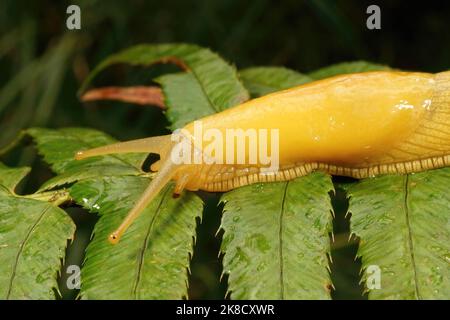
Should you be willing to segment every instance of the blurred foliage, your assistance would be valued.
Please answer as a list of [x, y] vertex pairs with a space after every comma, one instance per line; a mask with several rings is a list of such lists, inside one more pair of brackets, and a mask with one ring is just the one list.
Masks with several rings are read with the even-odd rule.
[[[172, 1], [137, 0], [117, 1], [84, 0], [79, 1], [21, 0], [2, 0], [0, 6], [0, 147], [8, 145], [21, 129], [39, 125], [49, 127], [86, 126], [104, 131], [122, 140], [164, 133], [168, 124], [160, 110], [120, 103], [102, 102], [82, 105], [75, 94], [91, 68], [107, 56], [131, 45], [141, 43], [180, 42], [194, 43], [209, 48], [236, 63], [239, 69], [261, 65], [284, 66], [304, 73], [341, 61], [368, 60], [396, 68], [435, 72], [450, 69], [450, 35], [447, 31], [450, 18], [450, 4], [442, 1], [423, 3], [409, 3], [406, 7], [404, 0], [378, 1], [382, 12], [382, 30], [371, 31], [365, 27], [366, 9], [372, 1], [323, 0], [319, 1], [284, 0], [275, 2], [230, 0]], [[214, 235], [215, 229], [202, 225], [196, 246], [205, 249], [203, 257], [194, 256], [189, 295], [194, 298], [223, 296], [225, 288], [218, 285], [221, 271], [215, 258], [219, 241]], [[335, 226], [335, 238], [344, 240], [334, 250], [335, 262], [349, 265], [349, 275], [331, 273], [336, 289], [333, 294], [335, 298], [361, 297], [357, 274], [359, 267], [353, 260], [355, 249], [353, 241], [348, 247], [348, 220], [341, 218], [342, 225]], [[52, 175], [37, 156], [33, 147], [27, 144], [24, 148], [16, 148], [1, 160], [13, 167], [33, 166], [32, 173], [19, 185], [18, 192], [32, 192]], [[160, 66], [150, 69], [118, 66], [109, 69], [97, 79], [96, 85], [119, 85], [146, 84], [172, 66]], [[75, 245], [70, 247], [67, 261], [78, 264], [82, 258], [85, 244], [95, 219], [78, 210], [71, 210], [71, 214], [78, 226]], [[82, 14], [82, 30], [69, 32], [65, 27], [66, 9], [69, 4], [79, 4]], [[218, 225], [220, 219], [214, 195], [204, 195], [211, 201], [207, 208], [212, 214], [204, 221], [213, 226]], [[63, 291], [63, 298], [73, 297], [76, 293]], [[335, 206], [346, 207], [345, 198]]]

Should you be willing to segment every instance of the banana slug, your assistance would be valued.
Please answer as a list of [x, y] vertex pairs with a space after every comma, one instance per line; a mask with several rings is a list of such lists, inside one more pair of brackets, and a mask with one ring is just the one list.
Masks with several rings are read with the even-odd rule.
[[[226, 130], [232, 129], [241, 130], [253, 129], [277, 130], [279, 142], [275, 151], [272, 147], [271, 153], [278, 151], [279, 166], [271, 172], [266, 172], [267, 164], [257, 160], [250, 163], [249, 147], [244, 147], [244, 161], [227, 162], [175, 163], [171, 157], [174, 150], [181, 143], [175, 143], [171, 135], [146, 138], [77, 152], [76, 159], [80, 160], [89, 157], [115, 153], [143, 152], [160, 154], [160, 160], [152, 165], [151, 170], [158, 172], [134, 207], [119, 227], [109, 236], [110, 243], [117, 243], [124, 232], [137, 216], [170, 180], [175, 180], [174, 196], [185, 190], [225, 191], [253, 183], [290, 180], [318, 169], [334, 175], [362, 178], [385, 174], [404, 174], [442, 167], [450, 165], [450, 71], [437, 74], [389, 71], [377, 71], [342, 75], [309, 83], [251, 100], [219, 113], [200, 119], [204, 131], [213, 130], [217, 134], [226, 135]], [[206, 150], [195, 137], [195, 123], [190, 123], [183, 128], [183, 133], [193, 147], [192, 154], [202, 154]], [[231, 151], [237, 153], [239, 147], [233, 144]]]

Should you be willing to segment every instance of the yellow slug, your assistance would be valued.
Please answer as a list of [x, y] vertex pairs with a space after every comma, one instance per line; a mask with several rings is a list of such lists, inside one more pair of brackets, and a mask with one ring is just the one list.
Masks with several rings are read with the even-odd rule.
[[[267, 95], [244, 103], [185, 126], [180, 136], [192, 146], [191, 151], [173, 152], [182, 142], [174, 142], [171, 135], [154, 137], [115, 144], [77, 153], [77, 159], [113, 153], [143, 152], [160, 154], [161, 159], [150, 168], [158, 172], [138, 202], [118, 229], [110, 235], [110, 241], [115, 244], [129, 225], [167, 183], [172, 179], [176, 181], [174, 194], [179, 194], [184, 189], [192, 190], [225, 191], [252, 183], [289, 180], [319, 169], [331, 174], [362, 178], [383, 174], [416, 172], [450, 165], [450, 71], [435, 74], [404, 72], [380, 71], [336, 76]], [[175, 162], [173, 155], [191, 153], [186, 159], [204, 155], [213, 137], [225, 137], [230, 129], [240, 131], [277, 132], [276, 136], [267, 139], [265, 149], [268, 155], [278, 154], [278, 166], [274, 169], [252, 153], [260, 151], [261, 145], [254, 149], [250, 147], [250, 134], [246, 137], [248, 144], [243, 146], [223, 138], [221, 147], [208, 155], [210, 162]], [[196, 134], [196, 124], [200, 124], [203, 132], [214, 132], [207, 138]], [[238, 162], [238, 152], [244, 153]], [[225, 157], [231, 152], [231, 156], [224, 161]], [[272, 144], [277, 138], [278, 144]]]

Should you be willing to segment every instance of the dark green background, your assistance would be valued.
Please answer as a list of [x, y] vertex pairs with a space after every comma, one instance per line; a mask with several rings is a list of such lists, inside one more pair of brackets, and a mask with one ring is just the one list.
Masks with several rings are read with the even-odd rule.
[[[48, 1], [0, 0], [0, 148], [10, 143], [21, 129], [33, 126], [59, 127], [84, 126], [100, 129], [122, 140], [164, 133], [167, 123], [161, 111], [151, 107], [140, 107], [122, 103], [104, 102], [84, 105], [77, 100], [76, 92], [87, 73], [103, 58], [122, 49], [138, 43], [189, 42], [211, 48], [239, 68], [262, 65], [281, 65], [303, 72], [307, 72], [338, 62], [364, 59], [402, 69], [434, 72], [450, 69], [450, 6], [444, 1], [411, 2], [403, 1], [300, 1], [296, 0], [274, 1], [211, 0], [195, 1], [147, 1], [141, 0], [113, 1]], [[221, 237], [214, 237], [222, 215], [217, 207], [219, 196], [203, 193], [207, 204], [193, 259], [189, 293], [192, 298], [222, 298], [226, 290], [226, 278], [219, 282], [221, 267], [216, 259]], [[358, 285], [359, 262], [352, 261], [357, 247], [357, 242], [347, 243], [348, 221], [343, 218], [346, 202], [338, 196], [333, 200], [337, 210], [335, 225], [336, 241], [333, 245], [332, 277], [336, 288], [333, 298], [364, 298]], [[21, 186], [21, 192], [31, 192], [52, 175], [36, 154], [29, 141], [25, 141], [0, 160], [11, 166], [33, 166], [32, 174]], [[96, 85], [118, 85], [149, 84], [154, 77], [163, 72], [177, 70], [169, 66], [158, 66], [150, 69], [123, 67], [110, 68], [97, 79]], [[80, 264], [95, 217], [76, 207], [69, 210], [79, 227], [74, 245], [70, 246], [66, 264]], [[69, 4], [78, 4], [81, 8], [83, 28], [79, 31], [68, 31], [65, 25], [66, 9]], [[366, 7], [371, 4], [378, 4], [381, 8], [382, 30], [368, 30], [366, 26]], [[60, 286], [64, 298], [73, 298], [77, 294]]]

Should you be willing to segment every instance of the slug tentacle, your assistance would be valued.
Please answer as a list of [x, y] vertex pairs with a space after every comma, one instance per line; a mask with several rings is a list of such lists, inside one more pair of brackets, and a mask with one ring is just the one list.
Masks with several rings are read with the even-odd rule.
[[160, 154], [161, 158], [167, 154], [171, 149], [172, 147], [171, 135], [165, 135], [163, 136], [159, 136], [135, 140], [125, 142], [121, 142], [92, 149], [79, 151], [75, 156], [76, 160], [81, 160], [87, 158], [97, 156], [110, 154], [129, 153], [151, 153]]
[[162, 165], [160, 170], [139, 199], [122, 223], [109, 237], [109, 241], [114, 244], [118, 242], [120, 238], [125, 231], [147, 206], [158, 194], [165, 185], [171, 180], [176, 171], [176, 168], [180, 166], [173, 164], [169, 157]]
[[[155, 153], [160, 155], [161, 159], [157, 161], [158, 172], [153, 179], [141, 197], [122, 223], [109, 237], [109, 241], [114, 244], [118, 242], [121, 236], [126, 230], [145, 208], [158, 194], [163, 187], [176, 175], [177, 171], [183, 165], [178, 165], [173, 163], [170, 157], [170, 153], [174, 144], [171, 139], [171, 135], [166, 135], [117, 143], [96, 148], [77, 152], [75, 159], [80, 160], [91, 157], [110, 154], [127, 153]], [[178, 185], [177, 192], [181, 192], [187, 181], [182, 185]]]

